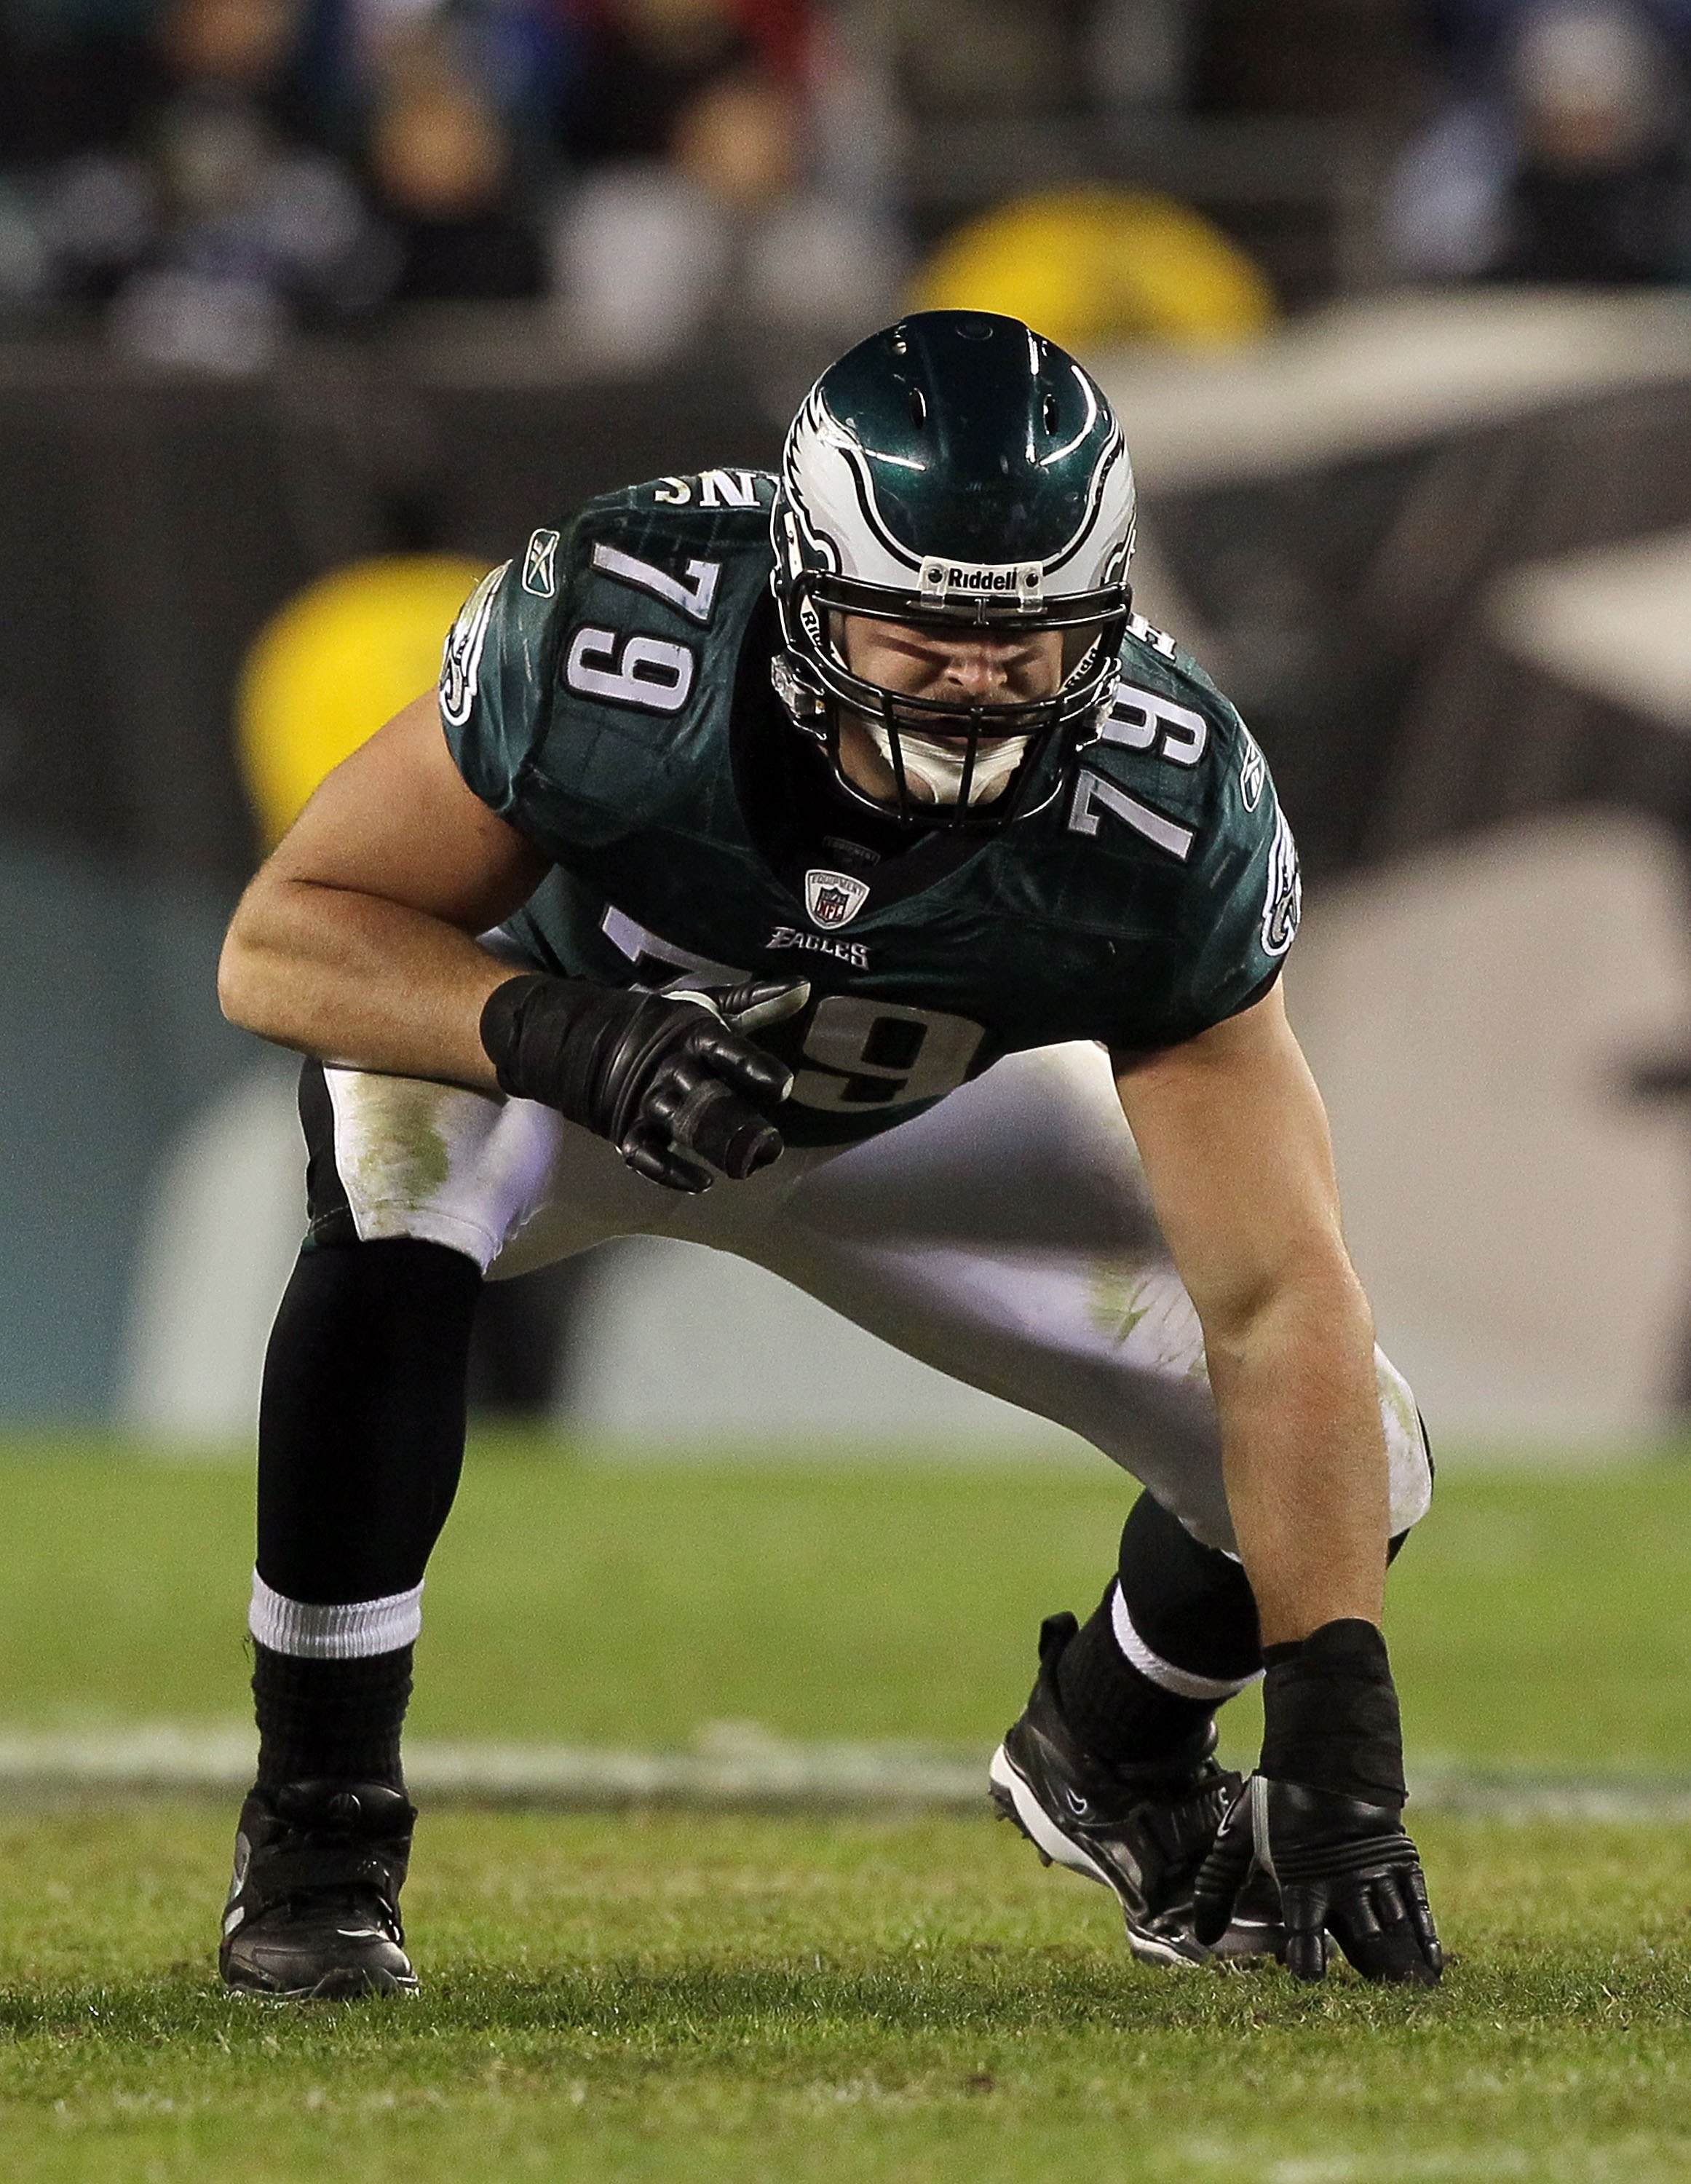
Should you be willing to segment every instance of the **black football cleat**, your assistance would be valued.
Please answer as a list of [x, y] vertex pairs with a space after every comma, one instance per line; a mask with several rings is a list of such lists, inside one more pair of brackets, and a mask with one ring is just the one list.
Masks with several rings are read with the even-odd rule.
[[1026, 1708], [993, 1757], [989, 1770], [991, 1794], [1002, 1816], [1013, 1821], [1049, 1864], [1058, 1864], [1113, 1889], [1122, 1906], [1128, 1942], [1137, 1958], [1160, 1965], [1188, 1965], [1277, 1954], [1281, 1942], [1277, 1897], [1265, 1901], [1254, 1878], [1228, 1930], [1212, 1948], [1198, 1942], [1193, 1928], [1193, 1884], [1242, 1783], [1208, 1755], [1143, 1768], [1112, 1768], [1095, 1761], [1080, 1747], [1062, 1713], [1056, 1691], [1055, 1664], [1078, 1627], [1072, 1614], [1047, 1618], [1040, 1635], [1041, 1669]]
[[415, 1812], [403, 1791], [386, 1784], [331, 1780], [298, 1782], [249, 1792], [239, 1818], [231, 1888], [223, 1921], [220, 1968], [225, 1986], [234, 1994], [270, 2001], [333, 2000], [415, 1992], [417, 1979], [405, 1950], [398, 1902], [407, 1869]]

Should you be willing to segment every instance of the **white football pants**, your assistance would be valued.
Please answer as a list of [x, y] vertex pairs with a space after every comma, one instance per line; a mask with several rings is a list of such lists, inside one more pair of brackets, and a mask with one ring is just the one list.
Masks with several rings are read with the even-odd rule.
[[[793, 1150], [745, 1183], [723, 1181], [693, 1198], [637, 1177], [608, 1144], [536, 1102], [497, 1100], [430, 1082], [328, 1068], [336, 1165], [361, 1240], [407, 1237], [435, 1241], [472, 1256], [493, 1279], [520, 1273], [626, 1234], [672, 1236], [731, 1251], [771, 1270], [895, 1346], [954, 1377], [1072, 1429], [1141, 1480], [1202, 1542], [1234, 1551], [1201, 1331], [1150, 1210], [1138, 1156], [1101, 1048], [1078, 1043], [1013, 1055], [916, 1118], [851, 1148]], [[1377, 1350], [1376, 1367], [1389, 1456], [1393, 1533], [1416, 1522], [1430, 1502], [1431, 1471], [1410, 1390]]]

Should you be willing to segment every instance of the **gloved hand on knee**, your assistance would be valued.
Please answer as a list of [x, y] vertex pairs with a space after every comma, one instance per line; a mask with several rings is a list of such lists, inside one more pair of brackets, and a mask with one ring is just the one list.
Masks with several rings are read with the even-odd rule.
[[736, 986], [684, 982], [656, 994], [527, 972], [496, 988], [483, 1008], [480, 1034], [502, 1090], [541, 1102], [611, 1142], [635, 1171], [670, 1188], [694, 1195], [710, 1187], [714, 1170], [743, 1181], [778, 1157], [784, 1144], [771, 1116], [793, 1087], [790, 1070], [751, 1042], [754, 1034], [798, 1012], [809, 999], [807, 981], [754, 981]]

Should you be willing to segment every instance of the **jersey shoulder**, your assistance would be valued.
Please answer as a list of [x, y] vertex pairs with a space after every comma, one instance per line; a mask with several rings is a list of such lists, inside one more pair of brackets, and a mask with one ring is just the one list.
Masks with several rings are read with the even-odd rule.
[[769, 521], [778, 484], [772, 472], [737, 466], [656, 478], [600, 495], [585, 504], [573, 524], [565, 570], [580, 577], [606, 566], [602, 559], [596, 562], [591, 549], [600, 542], [639, 548], [659, 563], [665, 554], [683, 554], [726, 562], [749, 560], [773, 565]]
[[518, 813], [525, 777], [549, 730], [559, 703], [598, 716], [613, 732], [644, 721], [673, 723], [716, 684], [719, 659], [735, 649], [746, 608], [764, 592], [772, 565], [768, 521], [776, 481], [765, 471], [737, 468], [649, 480], [593, 498], [563, 527], [537, 526], [520, 553], [485, 577], [466, 602], [445, 642], [440, 688], [441, 712], [453, 755], [469, 785], [503, 816]]
[[1158, 991], [1154, 1027], [1149, 1030], [1138, 972], [1123, 989], [1119, 1025], [1101, 1034], [1113, 1045], [1167, 1044], [1194, 1034], [1245, 1006], [1271, 985], [1295, 932], [1301, 900], [1295, 848], [1263, 754], [1237, 710], [1188, 655], [1137, 618], [1122, 647], [1120, 679], [1093, 740], [1080, 749], [1062, 823], [1067, 850], [1064, 899], [1071, 914], [1095, 932], [1120, 935], [1124, 963], [1160, 967], [1148, 983]]
[[[704, 595], [715, 590], [723, 563], [773, 566], [768, 520], [777, 483], [771, 473], [736, 468], [655, 479], [604, 493], [587, 501], [563, 528], [537, 527], [520, 554], [490, 572], [467, 600], [446, 641], [441, 697], [449, 722], [464, 719], [479, 686], [481, 664], [489, 651], [518, 650], [536, 658], [584, 604], [584, 593], [606, 577], [705, 623]], [[687, 579], [686, 565], [695, 559], [715, 564], [709, 580]]]
[[[1274, 824], [1275, 804], [1266, 760], [1238, 711], [1200, 666], [1168, 637], [1135, 615], [1122, 644], [1116, 688], [1101, 716], [1093, 740], [1083, 746], [1070, 831], [1124, 855], [1137, 855], [1132, 837], [1161, 848], [1183, 865], [1204, 861], [1199, 845], [1254, 838]], [[1109, 788], [1141, 800], [1147, 815], [1160, 815], [1167, 824], [1110, 832], [1087, 823], [1090, 803], [1109, 804]], [[1087, 790], [1088, 772], [1101, 786]]]

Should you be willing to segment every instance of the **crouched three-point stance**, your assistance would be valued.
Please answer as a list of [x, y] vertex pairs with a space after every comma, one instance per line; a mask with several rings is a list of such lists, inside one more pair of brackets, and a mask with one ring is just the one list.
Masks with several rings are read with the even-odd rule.
[[[409, 1986], [398, 1904], [411, 1836], [398, 1750], [426, 1565], [459, 1478], [469, 1329], [479, 1285], [632, 1232], [687, 1238], [757, 1262], [939, 1368], [1071, 1426], [1143, 1480], [1105, 1596], [1087, 1623], [1049, 1618], [1032, 1698], [991, 1763], [992, 1795], [1044, 1853], [1115, 1888], [1138, 1956], [1165, 1963], [1270, 1951], [1316, 1977], [1331, 1936], [1369, 1976], [1431, 1981], [1441, 1964], [1405, 1805], [1397, 1705], [1378, 1624], [1388, 1548], [1426, 1509], [1431, 1475], [1411, 1397], [1382, 1357], [1341, 1241], [1324, 1121], [1276, 985], [1298, 915], [1296, 857], [1260, 751], [1199, 671], [1128, 610], [1132, 489], [1119, 428], [1080, 367], [1010, 320], [931, 314], [879, 335], [825, 375], [793, 428], [782, 480], [726, 471], [610, 495], [477, 588], [448, 643], [442, 682], [332, 776], [236, 914], [223, 972], [231, 1015], [303, 1050], [311, 1229], [274, 1334], [264, 1395], [253, 1612], [260, 1769], [242, 1821], [222, 1962], [231, 1987], [281, 1997]], [[1216, 1707], [1265, 1674], [1265, 1747], [1248, 1785], [1212, 1761]]]

